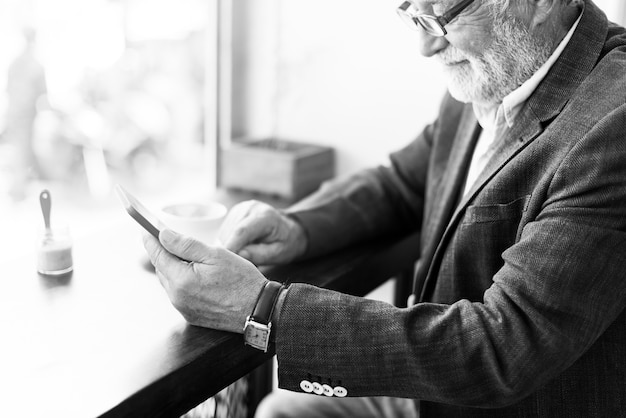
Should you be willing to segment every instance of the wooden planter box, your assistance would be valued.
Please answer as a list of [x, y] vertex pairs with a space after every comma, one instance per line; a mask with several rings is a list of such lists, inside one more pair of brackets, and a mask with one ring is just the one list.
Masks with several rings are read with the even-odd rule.
[[322, 182], [334, 176], [334, 152], [332, 148], [304, 143], [273, 139], [265, 139], [253, 141], [235, 141], [227, 148], [222, 151], [221, 172], [220, 184], [224, 187], [262, 193], [281, 197], [290, 200], [297, 200], [316, 190]]

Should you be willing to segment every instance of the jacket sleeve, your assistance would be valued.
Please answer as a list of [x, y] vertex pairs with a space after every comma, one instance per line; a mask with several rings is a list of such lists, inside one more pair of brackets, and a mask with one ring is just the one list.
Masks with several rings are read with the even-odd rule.
[[406, 147], [390, 155], [390, 165], [365, 170], [348, 177], [327, 182], [316, 192], [285, 211], [296, 220], [305, 228], [308, 240], [306, 258], [327, 253], [357, 242], [388, 234], [395, 234], [419, 229], [422, 221], [425, 187], [433, 135], [437, 122], [424, 129], [421, 135]]
[[568, 368], [587, 350], [626, 307], [626, 163], [626, 149], [622, 135], [626, 130], [626, 105], [610, 114], [573, 146], [556, 169], [540, 211], [523, 229], [520, 239], [502, 254], [503, 266], [495, 275], [481, 302], [462, 300], [450, 305], [423, 303], [402, 310], [382, 302], [362, 299], [302, 284], [290, 286], [279, 316], [280, 326], [276, 341], [280, 387], [301, 392], [300, 382], [306, 378], [344, 387], [349, 396], [398, 396], [469, 406], [498, 407], [519, 401]]

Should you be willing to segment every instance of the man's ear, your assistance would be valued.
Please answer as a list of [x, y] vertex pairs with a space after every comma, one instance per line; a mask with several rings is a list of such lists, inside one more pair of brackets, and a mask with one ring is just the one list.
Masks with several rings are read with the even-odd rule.
[[551, 15], [554, 13], [555, 9], [559, 8], [561, 4], [561, 0], [530, 0], [529, 4], [531, 8], [531, 14], [530, 27], [534, 28], [543, 24], [550, 19]]

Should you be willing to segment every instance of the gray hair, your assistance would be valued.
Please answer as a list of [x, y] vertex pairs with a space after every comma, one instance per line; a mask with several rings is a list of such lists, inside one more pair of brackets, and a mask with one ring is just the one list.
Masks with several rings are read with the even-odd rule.
[[[490, 8], [492, 15], [496, 18], [501, 18], [506, 12], [510, 4], [510, 0], [488, 0], [487, 4]], [[578, 4], [580, 5], [584, 3], [584, 0], [556, 0], [564, 5], [573, 4]]]

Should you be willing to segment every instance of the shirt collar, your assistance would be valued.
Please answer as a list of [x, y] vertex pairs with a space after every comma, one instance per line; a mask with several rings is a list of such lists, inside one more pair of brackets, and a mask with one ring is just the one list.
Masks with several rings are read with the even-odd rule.
[[579, 23], [582, 16], [582, 11], [578, 18], [571, 28], [545, 63], [527, 80], [520, 86], [505, 97], [500, 105], [496, 105], [489, 107], [478, 106], [474, 104], [473, 109], [479, 123], [484, 130], [492, 130], [506, 121], [506, 123], [509, 128], [513, 125], [515, 118], [525, 103], [548, 73], [551, 68], [558, 59], [569, 42]]

